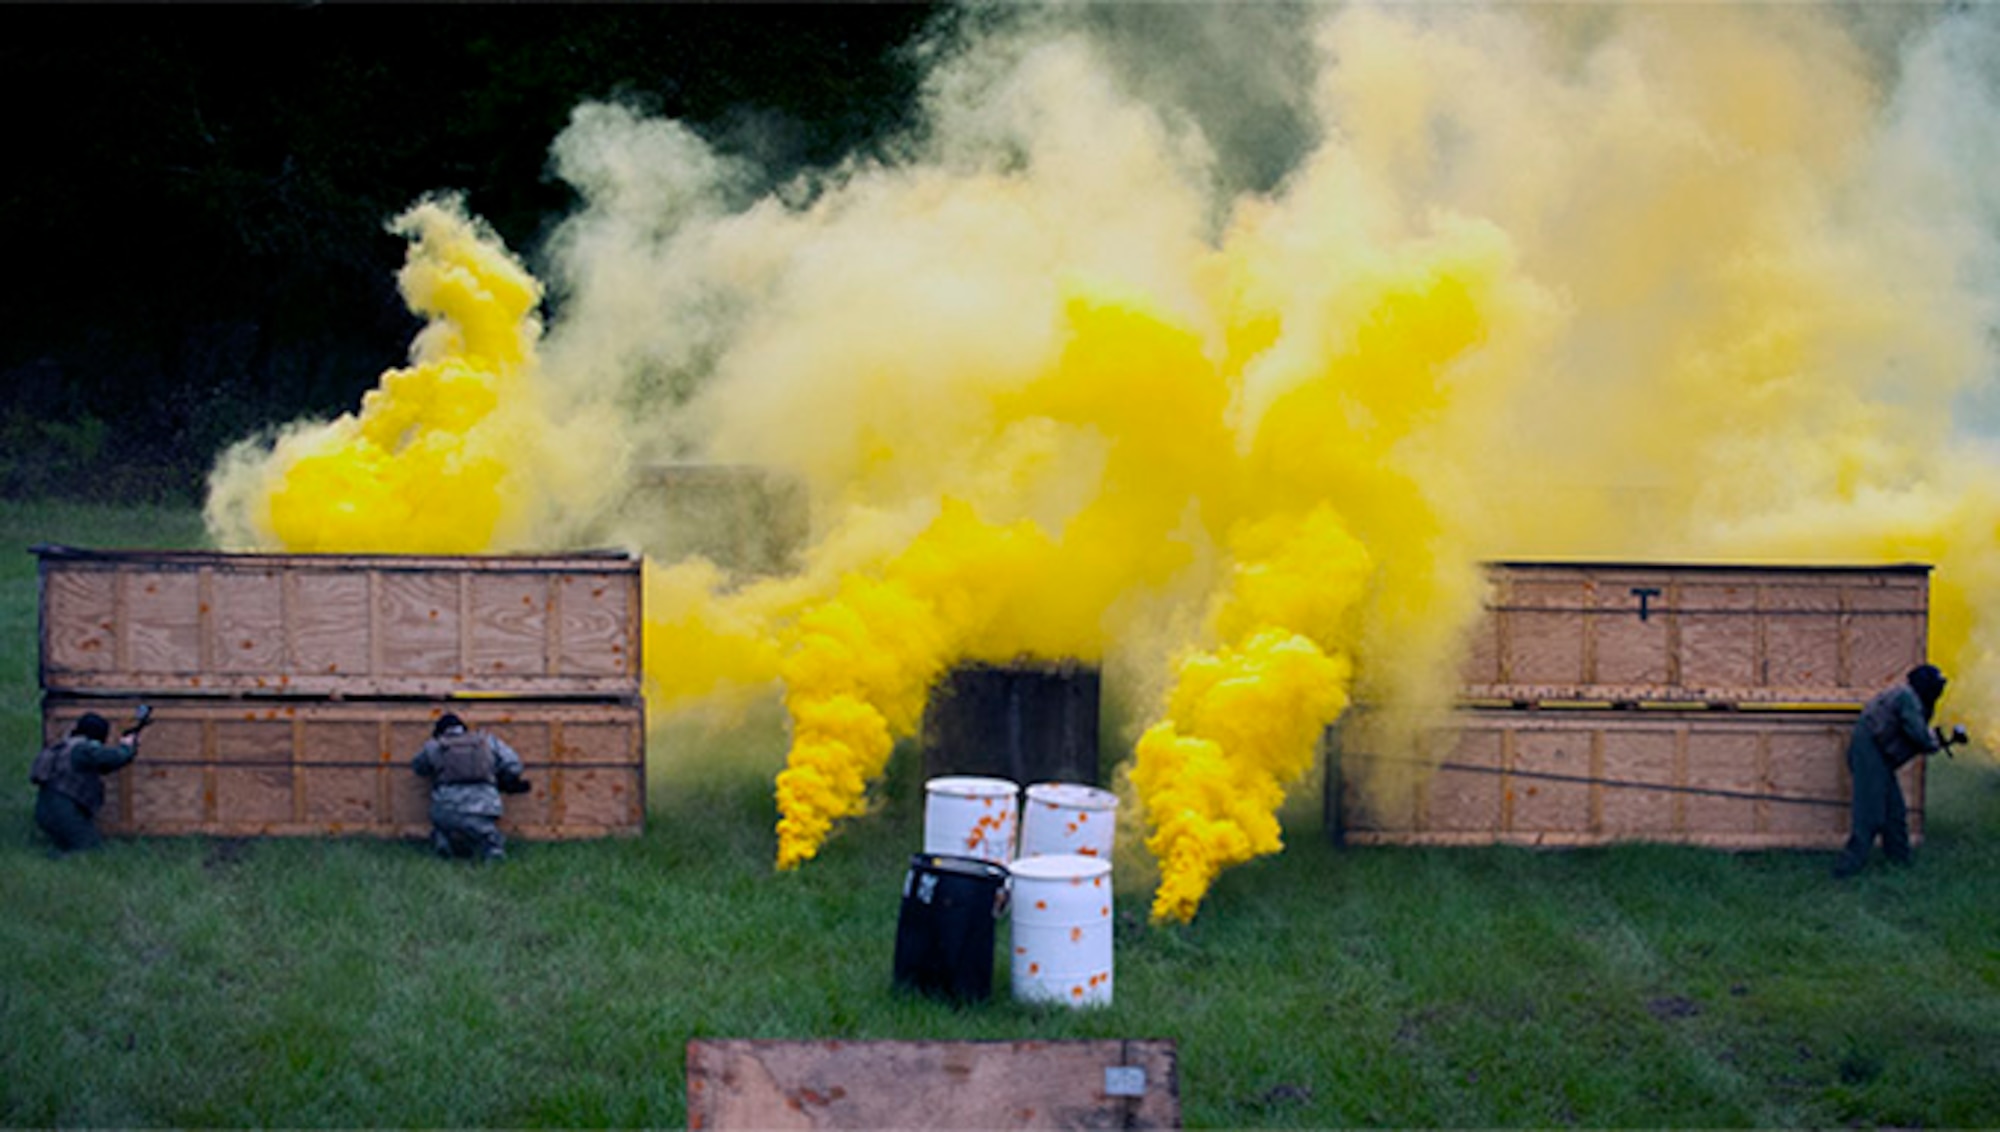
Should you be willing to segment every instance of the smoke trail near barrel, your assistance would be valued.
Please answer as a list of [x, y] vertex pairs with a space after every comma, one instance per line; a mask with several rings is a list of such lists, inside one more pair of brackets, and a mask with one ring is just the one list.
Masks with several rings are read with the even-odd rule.
[[1101, 662], [1121, 701], [1149, 705], [1129, 771], [1162, 870], [1155, 919], [1187, 920], [1230, 866], [1280, 848], [1279, 803], [1310, 768], [1319, 731], [1357, 699], [1415, 730], [1451, 700], [1462, 632], [1479, 610], [1482, 558], [1571, 557], [1935, 563], [1933, 656], [1955, 674], [1948, 703], [2000, 743], [2000, 507], [1994, 329], [2000, 315], [2000, 8], [1893, 6], [1021, 6], [992, 10], [932, 44], [919, 127], [884, 151], [759, 191], [759, 172], [677, 124], [606, 104], [580, 106], [552, 154], [583, 202], [544, 250], [561, 315], [540, 332], [536, 285], [478, 224], [443, 204], [412, 210], [406, 295], [435, 324], [355, 415], [238, 448], [218, 466], [208, 514], [222, 544], [327, 549], [485, 549], [588, 541], [657, 542], [627, 473], [683, 460], [782, 469], [810, 489], [813, 537], [787, 574], [747, 579], [703, 560], [648, 562], [646, 661], [656, 716], [782, 688], [793, 729], [778, 794], [778, 863], [797, 866], [857, 814], [939, 673], [962, 660], [1077, 659]]

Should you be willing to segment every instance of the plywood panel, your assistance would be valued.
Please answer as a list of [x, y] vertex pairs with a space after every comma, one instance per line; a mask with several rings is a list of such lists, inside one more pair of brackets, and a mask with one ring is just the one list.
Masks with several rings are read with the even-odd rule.
[[688, 1126], [706, 1132], [743, 1129], [1155, 1129], [1180, 1127], [1176, 1046], [1169, 1040], [994, 1041], [990, 1042], [693, 1040], [686, 1055]]
[[1765, 587], [1762, 601], [1766, 639], [1765, 682], [1778, 687], [1838, 687], [1841, 674], [1841, 596], [1837, 586], [1783, 580]]
[[607, 579], [566, 574], [556, 580], [561, 636], [558, 665], [561, 672], [576, 674], [614, 674], [630, 670], [637, 643], [636, 612], [632, 590], [612, 585]]
[[428, 676], [462, 673], [463, 667], [459, 653], [459, 577], [451, 574], [384, 572], [377, 575], [377, 625], [382, 637], [380, 674]]
[[1673, 727], [1646, 728], [1637, 726], [1619, 730], [1614, 741], [1606, 739], [1599, 805], [1599, 831], [1637, 839], [1671, 838], [1684, 825], [1680, 807], [1684, 796], [1672, 789], [1683, 780], [1684, 770], [1680, 764], [1678, 734]]
[[1763, 683], [1758, 659], [1761, 651], [1761, 625], [1756, 616], [1758, 591], [1755, 584], [1729, 579], [1683, 581], [1678, 598], [1680, 678], [1685, 685], [1696, 688], [1751, 688]]
[[204, 669], [202, 647], [202, 614], [198, 574], [188, 571], [135, 571], [123, 577], [126, 662], [134, 673], [177, 676], [200, 674]]
[[[1526, 605], [1510, 617], [1502, 636], [1505, 643], [1503, 669], [1509, 682], [1526, 685], [1557, 684], [1572, 685], [1585, 682], [1584, 647], [1586, 622], [1580, 612], [1553, 612]], [[1531, 592], [1547, 587], [1524, 587]]]
[[1506, 788], [1509, 831], [1548, 832], [1580, 832], [1590, 828], [1591, 733], [1582, 731], [1522, 729], [1513, 733], [1513, 751]]
[[[179, 698], [152, 701], [156, 712], [135, 765], [106, 779], [110, 798], [103, 827], [111, 833], [248, 835], [365, 833], [380, 836], [420, 836], [428, 830], [428, 789], [408, 767], [441, 711], [452, 706], [475, 727], [491, 727], [517, 749], [534, 791], [508, 799], [503, 829], [525, 837], [568, 838], [639, 832], [644, 822], [644, 731], [642, 702], [494, 701], [475, 705], [376, 701], [320, 702]], [[44, 732], [51, 737], [67, 733], [83, 710], [95, 710], [119, 723], [130, 720], [136, 702], [49, 696], [44, 699]]]
[[279, 678], [290, 671], [286, 635], [283, 575], [276, 570], [248, 570], [208, 575], [208, 596], [198, 598], [198, 611], [213, 621], [212, 655], [209, 667], [219, 674], [247, 675], [257, 685], [275, 687]]
[[[1767, 734], [1767, 766], [1762, 792], [1773, 796], [1836, 799], [1851, 798], [1851, 782], [1844, 756], [1849, 731], [1834, 724], [1819, 730], [1805, 729]], [[1826, 806], [1767, 802], [1765, 825], [1771, 832], [1810, 841], [1844, 840], [1848, 832], [1849, 810], [1843, 806]]]
[[1675, 682], [1674, 663], [1670, 653], [1672, 620], [1668, 613], [1674, 598], [1674, 582], [1669, 574], [1650, 572], [1611, 572], [1597, 579], [1592, 588], [1595, 612], [1588, 618], [1587, 631], [1591, 639], [1593, 662], [1588, 677], [1589, 682], [1614, 686], [1633, 685], [1666, 686]]
[[72, 570], [53, 573], [44, 572], [41, 581], [42, 652], [44, 670], [98, 673], [118, 671], [124, 666], [117, 649], [118, 606], [118, 574], [108, 570]]
[[157, 824], [198, 823], [204, 821], [209, 811], [209, 795], [206, 772], [203, 766], [186, 762], [152, 762], [141, 759], [124, 770], [106, 778], [107, 805], [99, 820], [100, 827], [110, 833]]
[[293, 767], [280, 765], [255, 765], [251, 766], [220, 766], [215, 769], [216, 796], [215, 813], [231, 815], [234, 820], [257, 825], [273, 825], [289, 822], [294, 818], [295, 784]]
[[500, 574], [474, 576], [470, 581], [472, 589], [471, 671], [495, 677], [545, 675], [552, 671], [548, 652], [550, 611], [553, 601], [549, 577], [540, 575]]
[[1685, 738], [1688, 785], [1702, 788], [1682, 799], [1689, 829], [1751, 833], [1760, 832], [1755, 799], [1764, 780], [1760, 763], [1761, 739], [1758, 731], [1732, 725], [1690, 728]]
[[1845, 652], [1848, 664], [1847, 684], [1865, 687], [1885, 687], [1906, 675], [1909, 670], [1925, 660], [1927, 641], [1928, 593], [1902, 579], [1875, 579], [1876, 584], [1849, 586], [1844, 595], [1847, 610]]
[[312, 824], [325, 826], [330, 834], [351, 830], [370, 830], [382, 824], [379, 793], [380, 767], [306, 765], [301, 768], [303, 804], [303, 819]]
[[1413, 774], [1410, 792], [1426, 801], [1425, 828], [1453, 832], [1470, 832], [1496, 830], [1503, 817], [1502, 788], [1503, 743], [1499, 730], [1466, 730], [1453, 737], [1447, 733], [1444, 744], [1433, 740], [1432, 748], [1452, 751], [1448, 768], [1436, 770], [1421, 790]]
[[640, 593], [638, 560], [622, 555], [448, 557], [315, 555], [240, 555], [188, 552], [99, 552], [40, 547], [43, 597], [42, 677], [45, 690], [74, 694], [160, 694], [384, 697], [495, 694], [528, 697], [620, 698], [639, 694]]
[[[350, 682], [370, 675], [374, 667], [370, 604], [371, 578], [365, 570], [345, 573], [327, 569], [298, 569], [288, 575], [293, 597], [289, 610], [292, 659], [286, 672], [301, 689], [315, 688], [354, 687]], [[357, 691], [377, 691], [378, 684]]]

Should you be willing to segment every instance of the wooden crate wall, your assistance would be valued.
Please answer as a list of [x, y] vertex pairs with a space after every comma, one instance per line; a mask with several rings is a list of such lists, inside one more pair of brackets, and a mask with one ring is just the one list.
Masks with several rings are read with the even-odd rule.
[[327, 555], [230, 555], [194, 552], [97, 552], [40, 547], [42, 686], [60, 693], [386, 697], [484, 694], [533, 697], [609, 697], [638, 695], [641, 633], [637, 560], [624, 555], [455, 557]]
[[1928, 567], [1814, 568], [1506, 563], [1489, 566], [1490, 598], [1462, 677], [1464, 698], [1477, 702], [1534, 703], [1603, 702], [1678, 702], [1725, 705], [1861, 703], [1925, 659], [1928, 610]]
[[[1345, 843], [1583, 845], [1642, 840], [1732, 848], [1838, 848], [1847, 836], [1851, 784], [1844, 753], [1860, 705], [1926, 659], [1929, 567], [1760, 567], [1731, 565], [1511, 563], [1489, 565], [1490, 598], [1462, 676], [1459, 712], [1417, 743], [1420, 754], [1391, 750], [1362, 708], [1328, 736], [1326, 804], [1329, 830]], [[1922, 837], [1925, 759], [1900, 771], [1914, 837]]]
[[102, 552], [37, 547], [41, 562], [43, 718], [48, 737], [64, 735], [83, 711], [97, 711], [121, 725], [142, 699], [155, 710], [138, 762], [108, 779], [104, 829], [123, 834], [415, 836], [428, 831], [428, 785], [409, 770], [409, 761], [446, 709], [503, 737], [522, 755], [533, 790], [507, 799], [502, 828], [529, 838], [572, 838], [637, 833], [644, 822], [644, 710], [641, 695], [639, 562], [626, 555], [498, 556], [237, 555], [194, 552]]
[[[1501, 844], [1575, 846], [1639, 840], [1730, 848], [1838, 849], [1847, 835], [1851, 783], [1844, 754], [1856, 711], [1739, 712], [1468, 709], [1424, 738], [1424, 766], [1396, 765], [1412, 756], [1387, 754], [1363, 718], [1351, 718], [1329, 735], [1327, 805], [1336, 836], [1349, 844]], [[1925, 781], [1920, 759], [1900, 771], [1914, 839], [1922, 836]]]
[[[502, 828], [531, 838], [573, 838], [637, 832], [644, 822], [643, 710], [638, 702], [597, 704], [568, 701], [493, 701], [449, 704], [372, 701], [300, 701], [155, 698], [139, 761], [106, 779], [107, 803], [100, 824], [107, 832], [129, 834], [252, 836], [331, 833], [413, 837], [428, 832], [428, 784], [408, 766], [442, 711], [457, 710], [470, 725], [492, 731], [520, 753], [533, 792], [508, 797]], [[48, 741], [67, 733], [82, 712], [95, 711], [118, 724], [131, 718], [139, 700], [51, 697], [45, 702], [44, 731]]]

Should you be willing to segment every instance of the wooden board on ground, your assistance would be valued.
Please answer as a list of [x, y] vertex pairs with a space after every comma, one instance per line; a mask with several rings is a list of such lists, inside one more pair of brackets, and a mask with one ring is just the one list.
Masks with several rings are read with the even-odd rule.
[[694, 1040], [687, 1047], [687, 1107], [689, 1129], [1152, 1129], [1180, 1127], [1176, 1047], [1172, 1040], [967, 1041], [796, 1041]]
[[603, 553], [527, 556], [309, 555], [139, 551], [103, 552], [39, 546], [41, 601], [41, 683], [47, 691], [92, 694], [420, 697], [498, 693], [526, 697], [630, 697], [640, 694], [640, 562], [627, 554]]
[[[443, 710], [457, 711], [471, 727], [492, 730], [520, 754], [533, 790], [506, 798], [502, 829], [526, 838], [567, 839], [639, 833], [645, 816], [644, 711], [640, 699], [608, 703], [509, 700], [432, 702], [246, 700], [176, 698], [150, 700], [154, 710], [137, 762], [106, 778], [107, 800], [100, 826], [113, 834], [247, 836], [353, 834], [392, 837], [420, 836], [428, 831], [428, 786], [408, 766]], [[96, 711], [119, 729], [131, 721], [138, 700], [50, 696], [44, 698], [44, 734], [48, 740], [67, 734], [83, 711]]]
[[1675, 702], [1693, 704], [1859, 704], [1926, 659], [1929, 566], [1833, 567], [1764, 567], [1727, 565], [1507, 562], [1488, 566], [1490, 593], [1485, 617], [1475, 629], [1462, 679], [1465, 699], [1509, 703], [1588, 702]]
[[[1836, 849], [1847, 837], [1852, 784], [1844, 755], [1856, 712], [1849, 710], [1734, 712], [1545, 709], [1541, 710], [1465, 710], [1419, 739], [1417, 754], [1395, 752], [1371, 730], [1366, 712], [1355, 712], [1328, 736], [1326, 803], [1329, 830], [1347, 844], [1502, 844], [1576, 846], [1638, 841], [1692, 844], [1731, 849]], [[1923, 837], [1925, 759], [1915, 760], [1900, 772], [1913, 841]]]

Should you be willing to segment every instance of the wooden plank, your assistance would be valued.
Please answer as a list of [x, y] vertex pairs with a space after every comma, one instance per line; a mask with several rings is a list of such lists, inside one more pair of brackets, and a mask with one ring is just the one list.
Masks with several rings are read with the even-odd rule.
[[116, 587], [119, 577], [110, 571], [44, 571], [41, 576], [41, 646], [44, 681], [50, 672], [99, 673], [117, 670], [116, 643]]
[[[1330, 772], [1329, 825], [1349, 844], [1483, 844], [1578, 845], [1649, 841], [1741, 848], [1837, 849], [1847, 836], [1851, 793], [1844, 755], [1856, 712], [1829, 710], [1754, 713], [1652, 710], [1465, 710], [1457, 713], [1456, 739], [1443, 732], [1423, 746], [1438, 759], [1384, 753], [1368, 729], [1365, 710], [1348, 713], [1328, 751], [1340, 764]], [[1925, 760], [1916, 760], [1900, 774], [1915, 839], [1922, 839]], [[1471, 784], [1483, 778], [1503, 791], [1496, 806]], [[1386, 806], [1369, 795], [1377, 783], [1394, 783]], [[1416, 781], [1417, 805], [1402, 801]]]
[[688, 1128], [710, 1132], [744, 1129], [1163, 1129], [1180, 1127], [1177, 1051], [1172, 1040], [983, 1041], [793, 1041], [693, 1040], [686, 1049]]
[[1766, 650], [1762, 682], [1781, 687], [1840, 687], [1841, 597], [1839, 587], [1823, 580], [1778, 577], [1764, 587], [1759, 609], [1765, 620]]
[[1670, 613], [1675, 593], [1675, 578], [1665, 568], [1645, 571], [1605, 571], [1589, 578], [1593, 612], [1586, 617], [1585, 629], [1590, 641], [1593, 664], [1587, 678], [1590, 683], [1608, 685], [1639, 685], [1669, 687], [1678, 684], [1672, 637], [1673, 619]]
[[121, 579], [125, 601], [121, 629], [125, 636], [126, 662], [135, 674], [174, 676], [200, 672], [202, 655], [199, 578], [195, 571], [131, 571]]
[[42, 585], [42, 679], [45, 690], [70, 694], [149, 694], [387, 697], [464, 695], [616, 699], [640, 694], [640, 563], [630, 556], [441, 556], [241, 555], [188, 552], [92, 552], [40, 547]]
[[[491, 729], [519, 751], [534, 790], [508, 799], [502, 829], [525, 838], [558, 839], [637, 834], [645, 820], [643, 702], [485, 701], [476, 705], [389, 701], [300, 701], [189, 697], [151, 701], [155, 713], [138, 762], [107, 779], [106, 832], [133, 835], [206, 834], [228, 836], [360, 834], [395, 837], [420, 837], [428, 831], [428, 786], [407, 768], [441, 711], [451, 706], [475, 726]], [[64, 735], [84, 710], [98, 711], [118, 725], [131, 718], [137, 700], [50, 696], [44, 698], [44, 735]]]
[[1850, 582], [1845, 590], [1844, 650], [1849, 666], [1844, 681], [1851, 686], [1884, 688], [1924, 661], [1927, 653], [1928, 589], [1905, 578], [1887, 577]]
[[1761, 641], [1756, 614], [1758, 591], [1754, 583], [1735, 578], [1683, 580], [1680, 589], [1679, 616], [1681, 681], [1693, 688], [1751, 688], [1760, 684]]

